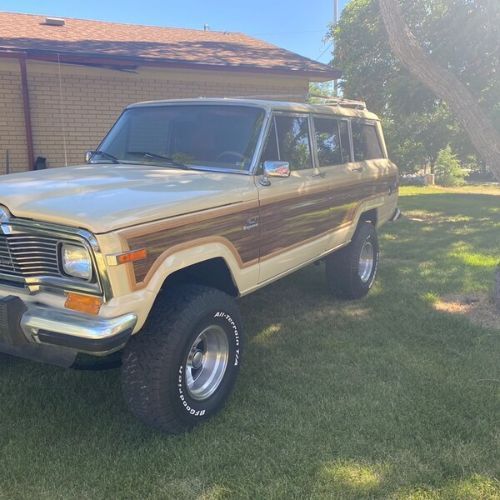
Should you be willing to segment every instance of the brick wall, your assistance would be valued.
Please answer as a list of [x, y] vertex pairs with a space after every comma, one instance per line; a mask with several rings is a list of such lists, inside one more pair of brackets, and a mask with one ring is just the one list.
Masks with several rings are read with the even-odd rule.
[[[45, 156], [50, 167], [63, 166], [65, 162], [64, 145], [66, 145], [67, 164], [83, 163], [84, 151], [95, 148], [126, 105], [133, 102], [148, 100], [206, 96], [236, 96], [274, 94], [305, 94], [308, 84], [304, 78], [281, 77], [206, 71], [143, 69], [133, 73], [65, 65], [35, 62], [29, 61], [28, 66], [28, 81], [30, 96], [35, 156]], [[0, 174], [5, 172], [5, 151], [9, 150], [11, 172], [27, 170], [27, 160], [19, 67], [15, 60], [0, 60]]]

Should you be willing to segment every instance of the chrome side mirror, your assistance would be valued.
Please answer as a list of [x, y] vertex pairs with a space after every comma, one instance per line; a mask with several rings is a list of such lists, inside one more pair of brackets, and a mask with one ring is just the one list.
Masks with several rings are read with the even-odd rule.
[[86, 151], [85, 154], [85, 163], [90, 163], [91, 160], [94, 153], [93, 151]]
[[263, 173], [260, 180], [260, 183], [265, 186], [269, 186], [271, 183], [269, 179], [271, 177], [276, 177], [285, 178], [290, 176], [290, 166], [288, 162], [278, 161], [265, 161], [263, 165]]

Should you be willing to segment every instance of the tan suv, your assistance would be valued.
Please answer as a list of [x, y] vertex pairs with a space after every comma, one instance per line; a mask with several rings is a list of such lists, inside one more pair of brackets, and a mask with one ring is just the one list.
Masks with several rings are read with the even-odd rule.
[[200, 99], [141, 103], [129, 106], [85, 165], [5, 176], [0, 181], [0, 352], [70, 367], [80, 367], [119, 360], [122, 366], [123, 393], [132, 412], [148, 424], [171, 433], [183, 432], [220, 410], [236, 380], [242, 354], [242, 331], [236, 299], [315, 261], [325, 261], [327, 283], [334, 295], [349, 299], [364, 297], [374, 283], [379, 256], [376, 228], [397, 216], [398, 170], [388, 158], [379, 119], [358, 102], [341, 100], [325, 105], [234, 99]]

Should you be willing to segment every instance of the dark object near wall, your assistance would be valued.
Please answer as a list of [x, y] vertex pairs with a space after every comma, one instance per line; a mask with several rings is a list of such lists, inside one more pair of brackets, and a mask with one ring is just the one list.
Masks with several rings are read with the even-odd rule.
[[47, 168], [47, 161], [45, 157], [40, 157], [40, 156], [36, 158], [34, 166], [34, 170], [42, 170]]

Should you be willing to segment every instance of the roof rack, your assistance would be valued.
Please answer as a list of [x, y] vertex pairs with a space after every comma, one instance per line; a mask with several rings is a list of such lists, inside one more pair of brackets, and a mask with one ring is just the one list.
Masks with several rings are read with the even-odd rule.
[[339, 97], [323, 96], [324, 95], [309, 94], [310, 97], [321, 100], [318, 104], [333, 105], [345, 107], [355, 109], [365, 110], [367, 109], [365, 101], [347, 99]]

